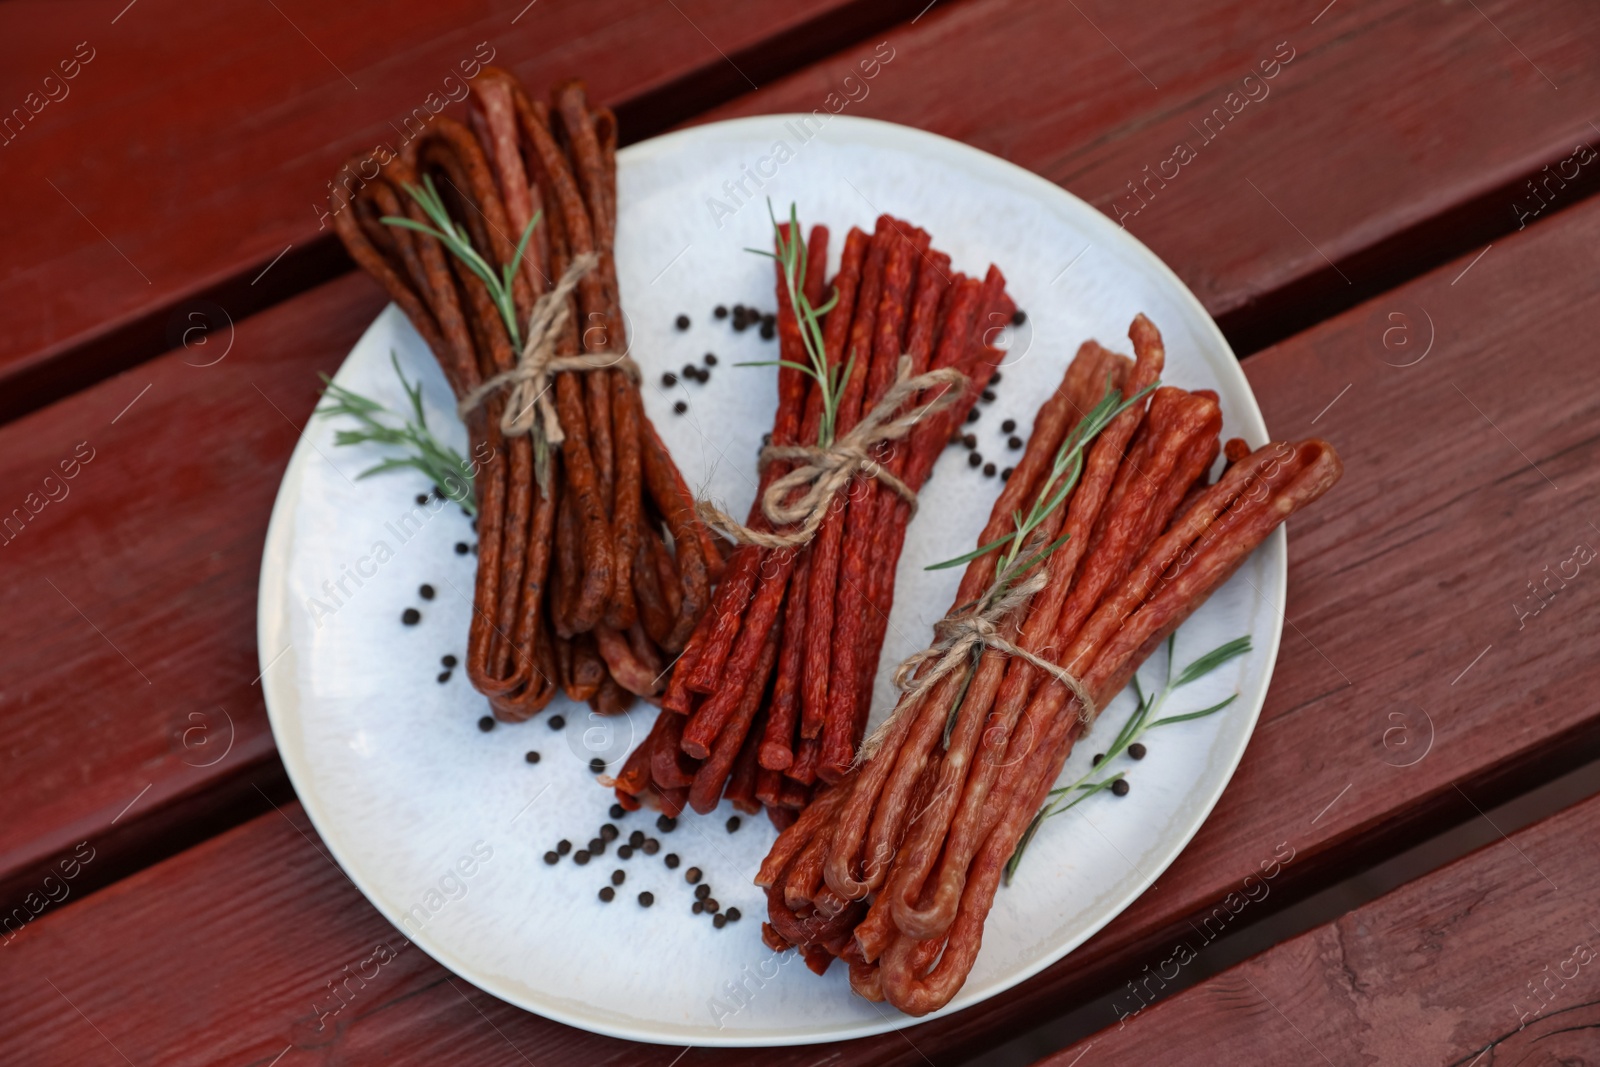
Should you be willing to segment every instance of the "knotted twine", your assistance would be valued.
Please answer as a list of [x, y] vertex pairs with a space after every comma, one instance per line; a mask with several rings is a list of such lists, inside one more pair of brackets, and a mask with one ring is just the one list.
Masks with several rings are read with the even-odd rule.
[[863, 763], [876, 753], [899, 716], [911, 712], [939, 681], [962, 666], [975, 651], [993, 649], [1022, 659], [1060, 683], [1081, 701], [1080, 716], [1085, 723], [1092, 722], [1099, 712], [1086, 687], [1065, 668], [1039, 656], [1002, 636], [1001, 626], [1021, 611], [1050, 581], [1046, 560], [1024, 579], [1012, 585], [1030, 563], [1033, 552], [1023, 552], [1002, 569], [987, 590], [968, 607], [951, 613], [934, 625], [935, 644], [905, 659], [894, 672], [893, 683], [904, 692], [893, 713], [861, 744], [856, 763]]
[[516, 366], [484, 381], [458, 402], [458, 413], [464, 418], [497, 391], [510, 385], [500, 423], [502, 432], [510, 438], [541, 429], [544, 442], [555, 446], [566, 440], [549, 390], [554, 373], [620, 369], [638, 382], [639, 368], [629, 356], [603, 352], [557, 355], [555, 349], [570, 317], [569, 298], [582, 278], [599, 264], [599, 255], [590, 251], [574, 258], [553, 289], [537, 298], [529, 318], [527, 338]]
[[[759, 455], [762, 469], [774, 461], [795, 461], [798, 466], [772, 481], [761, 498], [761, 512], [777, 528], [793, 527], [778, 533], [746, 527], [709, 501], [697, 501], [696, 510], [700, 519], [739, 542], [772, 549], [793, 548], [807, 543], [821, 526], [835, 497], [847, 488], [857, 473], [877, 479], [908, 503], [915, 513], [917, 493], [871, 456], [877, 445], [905, 437], [921, 419], [949, 408], [959, 400], [967, 379], [956, 368], [945, 368], [911, 376], [909, 356], [899, 358], [896, 380], [879, 401], [852, 429], [828, 445], [767, 445]], [[896, 415], [901, 406], [921, 391], [944, 386], [935, 399]], [[787, 499], [794, 490], [804, 490], [792, 499]]]

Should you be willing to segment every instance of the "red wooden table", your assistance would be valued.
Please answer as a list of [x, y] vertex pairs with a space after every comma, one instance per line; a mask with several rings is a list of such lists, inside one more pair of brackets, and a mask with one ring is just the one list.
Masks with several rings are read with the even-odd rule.
[[[1104, 0], [969, 0], [715, 4], [708, 0], [348, 5], [13, 0], [0, 8], [0, 100], [21, 110], [0, 133], [0, 176], [11, 199], [0, 257], [0, 483], [25, 516], [4, 534], [0, 913], [25, 919], [0, 937], [0, 1059], [21, 1063], [738, 1063], [748, 1054], [636, 1046], [563, 1027], [495, 1001], [406, 946], [321, 850], [278, 765], [256, 682], [255, 591], [267, 515], [289, 453], [316, 400], [317, 371], [333, 371], [385, 298], [339, 254], [318, 211], [339, 160], [389, 134], [487, 50], [533, 85], [582, 73], [633, 141], [680, 122], [817, 107], [860, 57], [888, 43], [894, 55], [852, 110], [962, 139], [1045, 175], [1121, 221], [1176, 269], [1229, 333], [1274, 434], [1328, 436], [1347, 461], [1339, 492], [1292, 522], [1284, 643], [1256, 737], [1216, 811], [1168, 873], [1107, 929], [1053, 968], [980, 1008], [875, 1039], [760, 1054], [771, 1064], [954, 1063], [1169, 966], [1181, 942], [1202, 955], [1212, 926], [1248, 931], [1284, 907], [1600, 753], [1594, 613], [1600, 596], [1586, 572], [1527, 600], [1578, 544], [1600, 544], [1599, 410], [1586, 328], [1600, 314], [1598, 130], [1588, 109], [1600, 78], [1600, 12], [1581, 2], [1195, 3], [1142, 11]], [[1178, 996], [1150, 982], [1140, 1014], [1059, 1054], [1058, 1062], [1233, 1062], [1250, 1050], [1274, 1061], [1470, 1062], [1496, 1040], [1512, 1063], [1547, 1026], [1593, 1015], [1592, 964], [1553, 992], [1521, 1031], [1506, 1007], [1569, 959], [1593, 913], [1592, 803], [1455, 864]], [[328, 1026], [311, 1006], [332, 976], [382, 943], [400, 955]], [[36, 508], [43, 477], [75, 461], [67, 494]], [[1285, 856], [1261, 900], [1241, 894], [1273, 856]]]

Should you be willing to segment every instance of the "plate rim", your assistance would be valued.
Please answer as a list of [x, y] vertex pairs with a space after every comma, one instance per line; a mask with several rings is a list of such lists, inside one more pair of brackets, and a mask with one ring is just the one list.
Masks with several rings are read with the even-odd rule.
[[[336, 823], [312, 789], [312, 769], [300, 763], [298, 724], [289, 721], [289, 705], [299, 714], [298, 699], [283, 692], [272, 668], [297, 660], [292, 644], [269, 653], [269, 637], [283, 637], [288, 545], [304, 468], [315, 448], [303, 430], [282, 475], [267, 527], [258, 582], [257, 641], [263, 699], [277, 750], [300, 805], [344, 874], [374, 908], [415, 946], [450, 972], [504, 1002], [564, 1025], [614, 1038], [654, 1044], [693, 1044], [705, 1047], [773, 1047], [824, 1043], [879, 1035], [972, 1008], [1023, 983], [1071, 953], [1123, 913], [1172, 865], [1204, 824], [1233, 777], [1252, 738], [1272, 680], [1281, 643], [1284, 616], [1269, 594], [1275, 590], [1287, 594], [1287, 533], [1281, 524], [1257, 551], [1265, 551], [1271, 590], [1259, 591], [1273, 615], [1268, 624], [1269, 639], [1259, 650], [1266, 664], [1260, 692], [1249, 701], [1241, 743], [1225, 759], [1225, 769], [1214, 789], [1190, 807], [1187, 824], [1172, 836], [1168, 853], [1080, 933], [979, 991], [963, 988], [944, 1009], [916, 1018], [900, 1015], [797, 1034], [768, 1031], [724, 1031], [650, 1023], [632, 1027], [615, 1025], [606, 1017], [580, 1015], [555, 1002], [526, 997], [502, 986], [493, 975], [474, 973], [442, 946], [429, 943], [428, 931], [407, 931], [344, 856], [328, 828]], [[1054, 198], [1071, 214], [1083, 217], [1085, 229], [1123, 247], [1169, 284], [1179, 302], [1188, 304], [1225, 361], [1218, 369], [1245, 402], [1239, 414], [1241, 436], [1269, 442], [1264, 417], [1240, 362], [1213, 317], [1180, 277], [1138, 238], [1067, 189], [1008, 160], [943, 135], [884, 120], [836, 114], [815, 137], [822, 141], [844, 129], [846, 143], [869, 139], [916, 154], [920, 149], [1008, 180], [1040, 199]], [[723, 130], [780, 129], [788, 122], [815, 117], [808, 113], [783, 112], [718, 120], [669, 132], [618, 150], [619, 163], [651, 157]], [[367, 327], [362, 340], [390, 314], [400, 314], [391, 301]]]

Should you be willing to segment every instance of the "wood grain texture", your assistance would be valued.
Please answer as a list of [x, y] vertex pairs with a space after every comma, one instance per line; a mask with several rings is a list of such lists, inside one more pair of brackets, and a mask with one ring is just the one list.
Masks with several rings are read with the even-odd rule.
[[[0, 543], [7, 579], [0, 586], [0, 613], [8, 619], [7, 680], [0, 690], [6, 788], [0, 791], [0, 902], [9, 906], [36, 883], [56, 855], [87, 839], [102, 853], [87, 874], [96, 881], [122, 854], [151, 847], [148, 829], [183, 804], [189, 820], [281, 775], [260, 695], [255, 622], [256, 587], [267, 522], [287, 459], [317, 399], [318, 371], [332, 373], [385, 301], [366, 276], [350, 275], [190, 349], [182, 349], [0, 429], [0, 484], [7, 486]], [[65, 478], [61, 462], [77, 462], [75, 477]]]
[[[1456, 862], [1139, 1013], [1140, 1000], [1130, 991], [1123, 1008], [1128, 1018], [1040, 1062], [1039, 1067], [1102, 1063], [1216, 1064], [1257, 1062], [1415, 1064], [1494, 1067], [1523, 1063], [1590, 1063], [1600, 1040], [1600, 927], [1596, 923], [1593, 888], [1600, 880], [1600, 799], [1590, 799]], [[1149, 990], [1160, 991], [1159, 974]]]
[[[1600, 10], [1576, 0], [1530, 5], [1501, 1], [1441, 6], [1431, 0], [1383, 0], [1377, 3], [1215, 2], [1149, 8], [1106, 0], [991, 0], [938, 5], [916, 23], [885, 35], [896, 56], [869, 82], [854, 71], [875, 49], [868, 42], [707, 115], [706, 120], [763, 112], [823, 109], [899, 122], [953, 137], [1044, 175], [1118, 220], [1162, 257], [1198, 295], [1242, 353], [1253, 351], [1516, 228], [1522, 215], [1569, 205], [1600, 185], [1600, 156], [1568, 165], [1539, 198], [1524, 183], [1571, 156], [1579, 141], [1600, 152], [1600, 136], [1583, 101], [1600, 86]], [[895, 205], [862, 206], [864, 218]]]
[[469, 4], [229, 0], [195, 6], [172, 0], [102, 0], [66, 5], [21, 0], [0, 6], [0, 37], [10, 45], [0, 77], [0, 121], [22, 109], [0, 132], [0, 165], [8, 195], [5, 253], [0, 262], [0, 303], [11, 310], [0, 344], [0, 418], [11, 417], [174, 346], [193, 302], [205, 298], [238, 318], [350, 269], [325, 219], [329, 181], [349, 156], [385, 143], [396, 150], [433, 111], [468, 91], [460, 67], [489, 55], [537, 89], [567, 77], [585, 76], [596, 100], [618, 107], [623, 135], [637, 140], [915, 13], [913, 1], [811, 0], [724, 5], [710, 0], [588, 0], [578, 3], [478, 0]]
[[[1600, 682], [1600, 667], [1586, 645], [1600, 591], [1593, 567], [1583, 568], [1519, 627], [1513, 604], [1531, 596], [1526, 584], [1600, 538], [1587, 517], [1600, 512], [1600, 397], [1586, 387], [1591, 324], [1600, 314], [1600, 279], [1590, 267], [1600, 231], [1600, 202], [1540, 222], [1472, 265], [1464, 259], [1244, 363], [1274, 434], [1327, 436], [1341, 449], [1348, 471], [1337, 491], [1293, 521], [1285, 638], [1261, 723], [1237, 774], [1205, 826], [1170, 870], [1119, 919], [1064, 961], [983, 1007], [911, 1029], [915, 1044], [954, 1056], [988, 1044], [995, 1033], [1054, 1015], [1076, 999], [1118, 986], [1164, 960], [1188, 930], [1236, 929], [1284, 902], [1370, 864], [1405, 842], [1466, 818], [1595, 742], [1600, 716], [1586, 695]], [[256, 945], [297, 924], [330, 931], [325, 946], [259, 957], [251, 985], [293, 1004], [356, 958], [383, 924], [294, 832], [269, 820], [251, 826], [238, 853], [210, 844], [40, 920], [39, 933], [100, 946], [100, 933], [75, 933], [76, 918], [111, 906], [184, 912], [182, 901], [245, 899], [231, 889], [237, 879], [282, 879], [286, 889], [246, 909], [252, 928], [212, 926], [185, 941], [176, 968], [233, 951], [232, 940]], [[375, 995], [347, 1057], [403, 1055], [448, 1033], [432, 1009], [411, 1011], [413, 986]], [[502, 1033], [524, 1049], [551, 1042], [550, 1063], [620, 1056], [614, 1046], [477, 999]], [[904, 1035], [894, 1033], [833, 1048], [762, 1053], [770, 1064], [922, 1062]], [[298, 1040], [279, 1013], [221, 1015], [252, 1049]], [[86, 629], [60, 641], [111, 686], [130, 669]], [[101, 976], [64, 991], [92, 1018], [119, 1010], [119, 985], [106, 964]], [[112, 611], [111, 638], [128, 637], [130, 657], [156, 662], [153, 634]], [[267, 495], [263, 487], [260, 513], [230, 521], [253, 539], [236, 581], [252, 583]], [[315, 295], [329, 304], [368, 301], [350, 319], [369, 314], [376, 300], [352, 278]], [[210, 605], [188, 633], [254, 617], [246, 602]], [[332, 333], [305, 298], [281, 310], [308, 339]], [[234, 436], [285, 421], [259, 404], [229, 412]], [[66, 711], [41, 712], [8, 708], [8, 718], [37, 733], [59, 728]], [[79, 422], [116, 411], [108, 386], [84, 394]], [[463, 999], [436, 970], [417, 978], [442, 1005]], [[152, 590], [184, 580], [188, 559], [143, 579]], [[252, 643], [246, 622], [231, 623], [231, 655], [245, 661]], [[149, 986], [146, 955], [132, 954], [121, 983]], [[308, 369], [290, 375], [285, 393], [309, 408]], [[737, 1055], [693, 1051], [682, 1064], [742, 1062]], [[149, 715], [142, 744], [170, 735], [171, 723]], [[40, 1007], [18, 1006], [0, 1032], [39, 1017]], [[206, 453], [211, 438], [195, 432], [181, 438], [185, 453]], [[91, 523], [111, 529], [117, 516], [104, 510]], [[109, 766], [100, 773], [129, 779], [136, 772]], [[63, 607], [54, 629], [74, 623]], [[191, 1036], [167, 1027], [175, 1045]], [[265, 732], [258, 710], [245, 719]]]

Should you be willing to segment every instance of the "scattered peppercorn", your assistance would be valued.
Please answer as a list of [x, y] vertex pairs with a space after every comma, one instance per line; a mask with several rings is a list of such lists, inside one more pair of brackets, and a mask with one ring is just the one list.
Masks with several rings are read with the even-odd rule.
[[991, 389], [985, 389], [980, 395], [982, 401], [986, 403], [994, 401], [997, 398], [995, 392]]
[[565, 720], [563, 716], [559, 715], [554, 715], [549, 719], [548, 724], [551, 730], [559, 730], [563, 728], [565, 724]]
[[639, 894], [637, 899], [640, 905], [647, 908], [653, 905], [654, 901], [654, 897], [652, 893], [648, 891], [644, 891]]
[[999, 384], [1002, 380], [1002, 375], [999, 371], [995, 371], [991, 376], [991, 384]]
[[607, 843], [600, 837], [595, 837], [590, 840], [588, 844], [588, 851], [592, 854], [603, 854]]
[[631, 858], [633, 853], [633, 848], [626, 843], [618, 847], [617, 855], [619, 859], [627, 860]]
[[741, 918], [741, 913], [737, 907], [730, 907], [725, 913], [726, 920], [730, 922], [737, 921]]
[[419, 595], [425, 600], [432, 600], [435, 596], [435, 588], [430, 584], [424, 584], [419, 587]]
[[417, 505], [425, 505], [428, 500], [428, 494], [417, 494], [415, 501]]
[[964, 435], [960, 438], [961, 444], [968, 449], [974, 449], [977, 445], [977, 435], [970, 433]]
[[1019, 308], [1014, 313], [1011, 319], [1012, 326], [1021, 327], [1027, 320], [1027, 316], [1024, 310]]
[[1013, 472], [1013, 468], [1008, 467], [1001, 470], [1001, 475], [1002, 481], [1008, 481]]
[[994, 463], [990, 462], [983, 465], [982, 472], [986, 477], [993, 477], [996, 473], [996, 467]]
[[1007, 419], [1001, 423], [1001, 431], [1008, 434], [1012, 433], [1016, 428], [1016, 421], [1013, 419]]
[[571, 841], [563, 839], [557, 843], [557, 852], [562, 855], [568, 854], [571, 850]]
[[978, 408], [975, 407], [970, 409], [966, 417], [967, 423], [972, 423], [978, 421], [980, 413]]
[[738, 314], [738, 309], [737, 309], [732, 323], [733, 327], [736, 332], [742, 332], [751, 325], [751, 321], [746, 317]]
[[720, 909], [720, 904], [713, 898], [708, 897], [703, 901], [706, 911], [716, 914]]
[[468, 553], [469, 547], [465, 542], [457, 542], [454, 547], [455, 553], [459, 555], [464, 555]]
[[983, 459], [982, 454], [974, 450], [968, 454], [968, 462], [970, 467], [976, 468], [982, 465]]
[[605, 762], [602, 758], [596, 757], [589, 760], [589, 768], [592, 773], [599, 774], [604, 772], [606, 766]]
[[457, 657], [452, 654], [446, 654], [441, 659], [441, 664], [447, 668], [453, 668], [457, 666], [458, 662]]
[[608, 823], [603, 824], [599, 832], [602, 839], [608, 842], [615, 840], [620, 834], [620, 830], [613, 824]]
[[688, 410], [688, 406], [686, 402], [682, 400], [674, 402], [673, 409], [674, 413], [680, 415], [684, 414]]
[[678, 379], [676, 375], [671, 372], [664, 372], [661, 379], [663, 387], [670, 388], [676, 386]]
[[693, 914], [700, 914], [704, 911], [703, 904], [699, 901], [695, 901], [692, 905], [691, 910]]
[[672, 832], [676, 826], [676, 818], [665, 815], [660, 815], [656, 822], [658, 830], [664, 833]]
[[439, 684], [443, 684], [448, 682], [452, 675], [452, 671], [446, 670], [439, 673], [436, 679]]
[[718, 929], [723, 928], [727, 922], [726, 916], [719, 914], [714, 914], [713, 919], [713, 926]]
[[416, 608], [406, 608], [401, 615], [401, 620], [403, 624], [409, 626], [415, 625], [421, 620], [421, 614]]
[[615, 869], [611, 875], [611, 881], [613, 885], [620, 885], [624, 883], [626, 876], [625, 872], [621, 869]]
[[669, 853], [664, 858], [664, 862], [667, 868], [671, 869], [675, 869], [679, 866], [681, 861], [677, 854], [673, 853]]
[[608, 903], [614, 899], [615, 895], [615, 890], [609, 886], [604, 886], [599, 892], [599, 899]]
[[1120, 797], [1128, 794], [1131, 787], [1126, 779], [1119, 779], [1113, 783], [1111, 790], [1113, 794]]
[[586, 865], [590, 859], [590, 853], [585, 850], [579, 850], [573, 854], [573, 861], [579, 865]]
[[726, 823], [726, 828], [729, 833], [735, 832], [740, 828], [742, 821], [739, 815], [734, 815], [729, 817]]
[[707, 352], [704, 357], [704, 361], [707, 366], [716, 366], [718, 362], [717, 356], [713, 353]]
[[760, 327], [760, 335], [763, 340], [772, 340], [775, 336], [776, 330], [774, 322], [764, 320]]
[[1023, 445], [1023, 441], [1017, 436], [1014, 435], [1008, 438], [1007, 443], [1008, 447], [1013, 450], [1020, 449]]
[[619, 819], [624, 817], [628, 814], [628, 810], [619, 803], [614, 803], [609, 810], [609, 814], [612, 819]]
[[658, 840], [654, 838], [647, 838], [644, 842], [642, 846], [639, 846], [646, 855], [654, 855], [660, 850], [660, 844]]
[[494, 729], [495, 721], [492, 716], [484, 715], [478, 721], [478, 728], [483, 732], [488, 732]]
[[636, 848], [641, 846], [644, 842], [645, 838], [645, 833], [641, 830], [635, 830], [630, 835], [628, 841], [629, 845]]
[[1147, 748], [1142, 742], [1135, 742], [1129, 746], [1128, 751], [1129, 756], [1136, 760], [1141, 760], [1147, 755]]
[[1091, 766], [1098, 766], [1105, 758], [1105, 753], [1097, 753], [1092, 757]]
[[690, 325], [690, 320], [688, 316], [684, 314], [680, 314], [676, 317], [675, 324], [676, 328], [680, 331], [684, 331], [688, 329]]
[[694, 894], [695, 898], [702, 901], [706, 900], [710, 896], [711, 888], [708, 884], [701, 884], [696, 887]]
[[549, 865], [556, 865], [559, 861], [559, 855], [555, 850], [545, 852], [543, 857], [545, 862]]
[[686, 871], [685, 876], [687, 882], [692, 885], [700, 882], [702, 877], [702, 871], [697, 867], [691, 867]]
[[713, 314], [716, 319], [723, 319], [728, 317], [728, 308], [724, 305], [717, 305], [714, 309]]
[[530, 750], [525, 753], [525, 761], [530, 764], [537, 764], [541, 760], [541, 755], [538, 751]]

